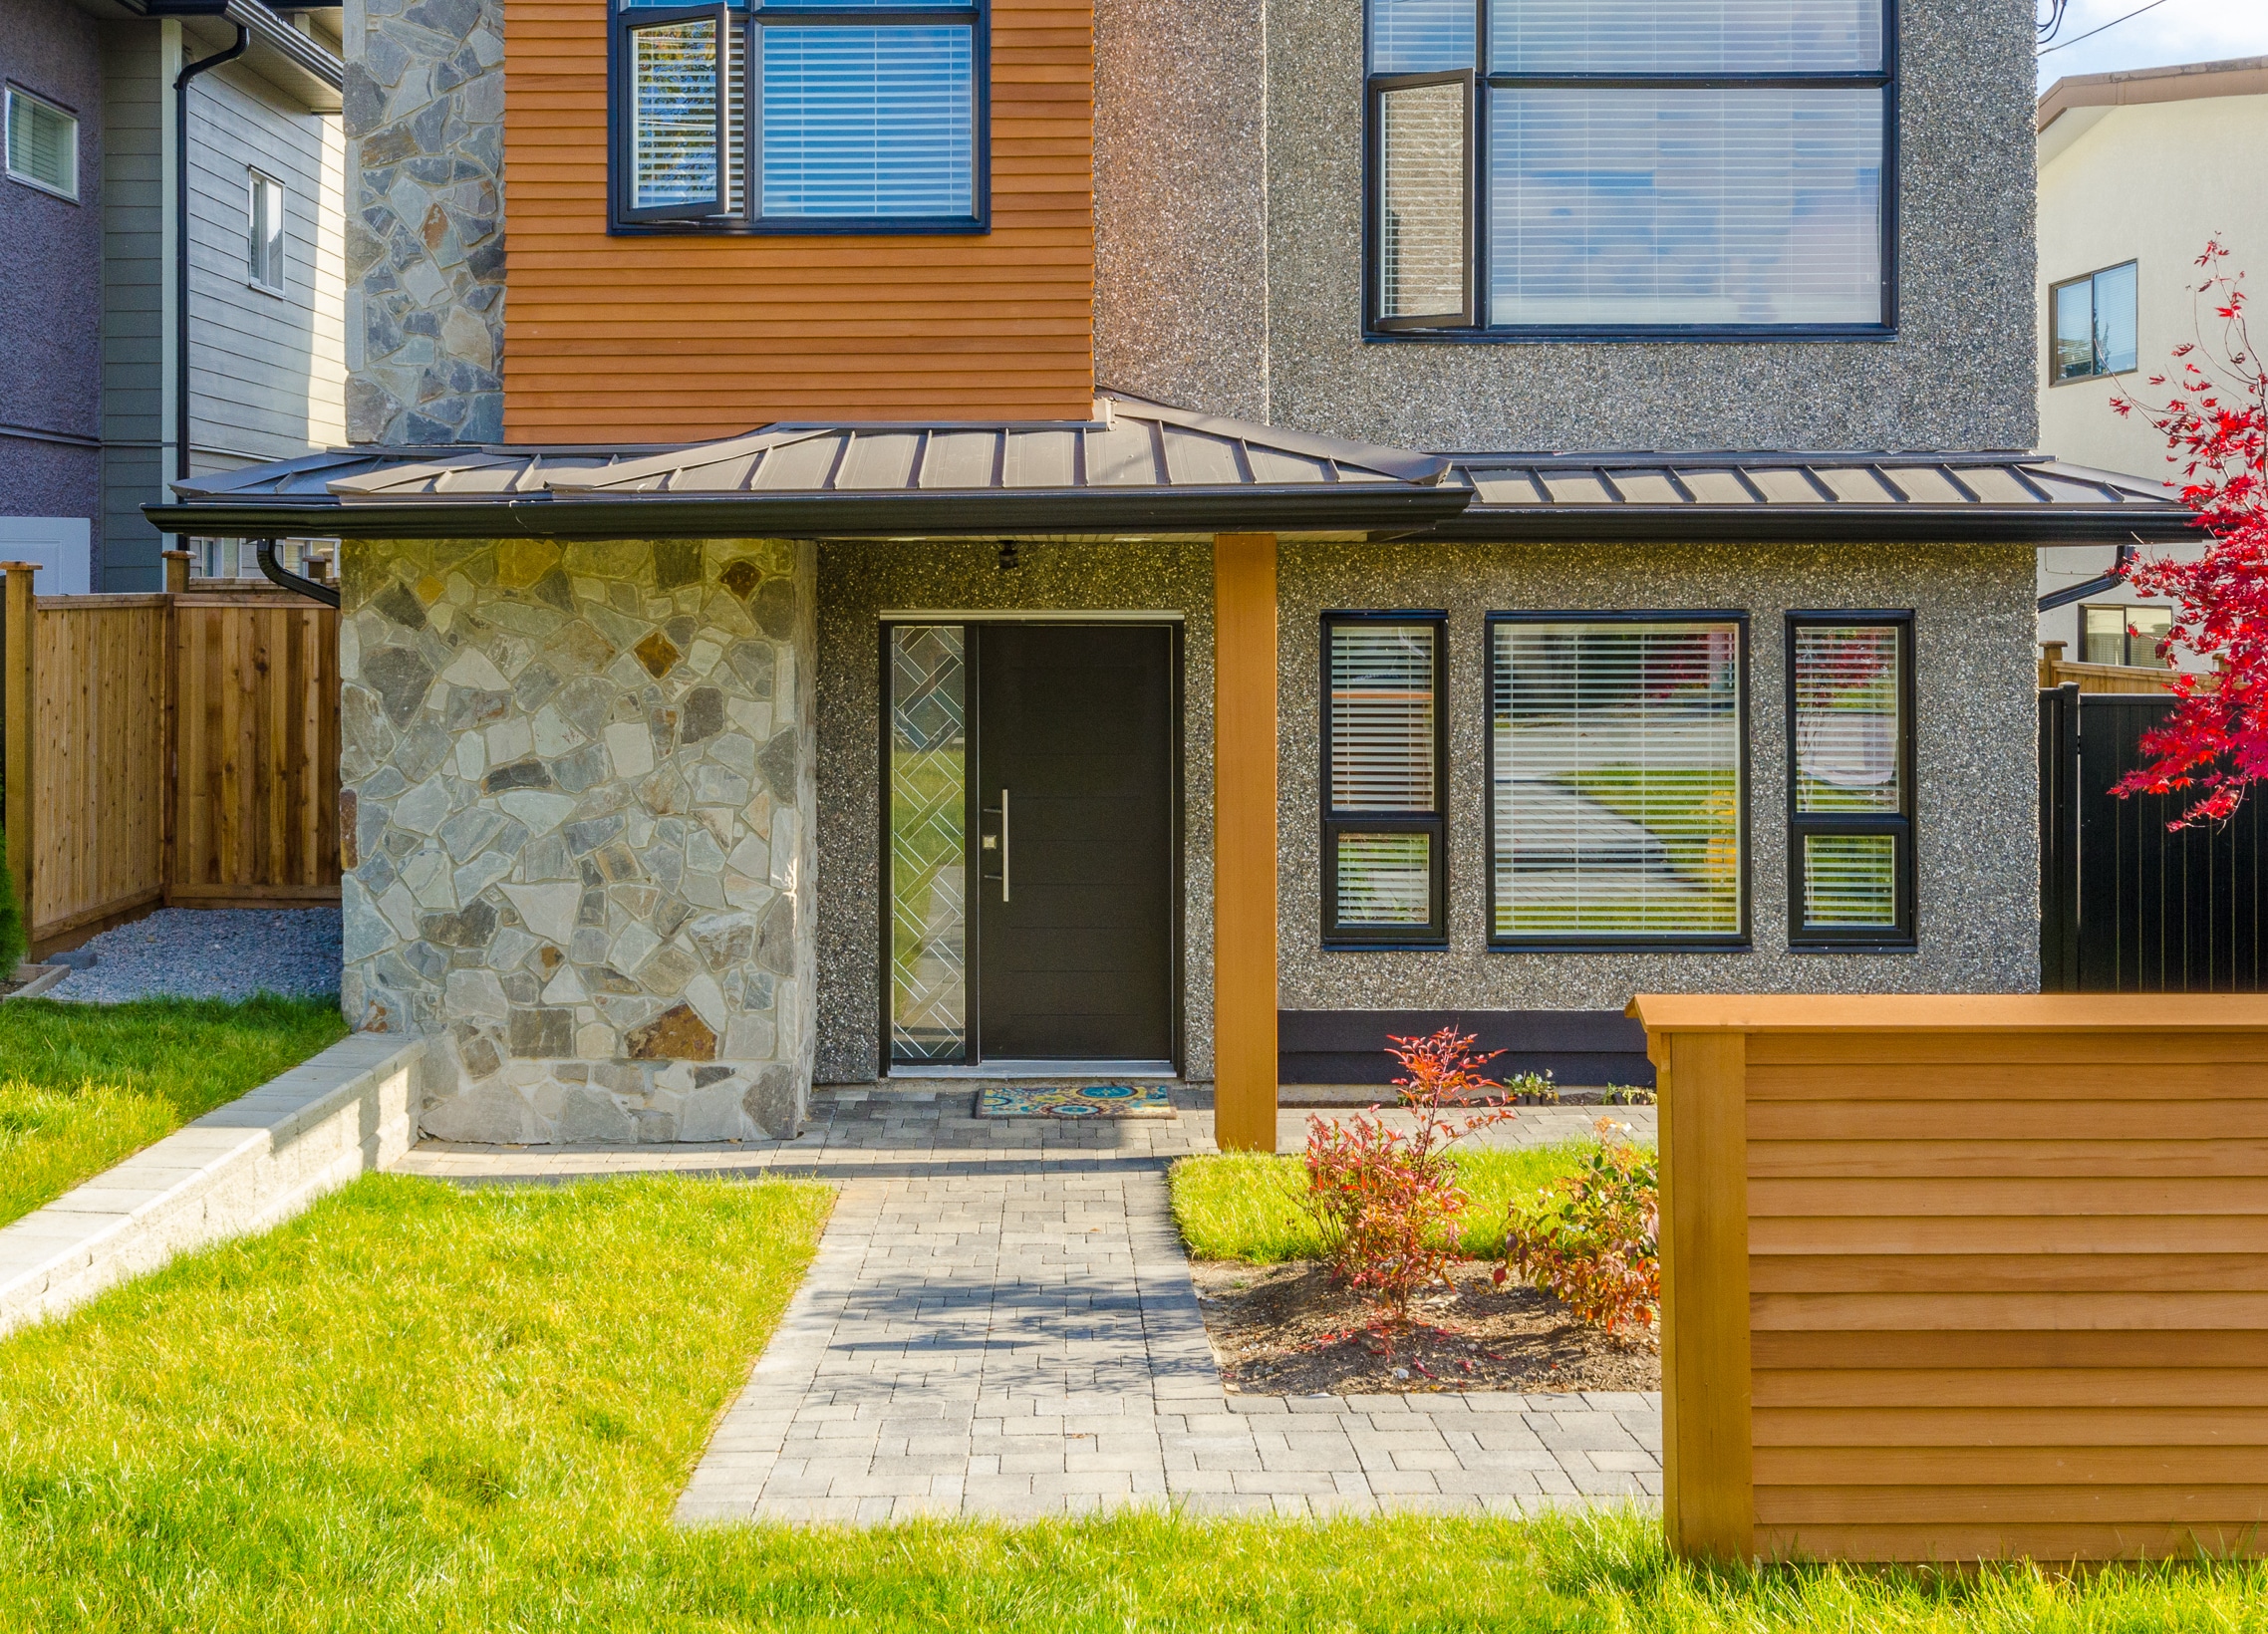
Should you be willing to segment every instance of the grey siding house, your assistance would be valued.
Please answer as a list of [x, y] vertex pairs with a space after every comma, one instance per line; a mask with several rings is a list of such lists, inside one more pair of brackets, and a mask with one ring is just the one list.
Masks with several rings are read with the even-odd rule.
[[[348, 1018], [438, 1040], [425, 1128], [466, 1141], [745, 1139], [792, 1132], [812, 1082], [1155, 1075], [1213, 1085], [1226, 1145], [1269, 1145], [1279, 1084], [1383, 1081], [1385, 1037], [1453, 1023], [1567, 1084], [1648, 1079], [1627, 999], [1643, 991], [2026, 991], [2040, 983], [2032, 586], [2042, 545], [2178, 536], [2186, 518], [2157, 492], [2033, 453], [2031, 38], [2022, 18], [1938, 1], [1628, 7], [1556, 0], [1320, 0], [1195, 9], [1101, 0], [1083, 37], [1034, 0], [941, 7], [877, 96], [848, 52], [816, 80], [791, 7], [532, 21], [503, 52], [494, 11], [455, 13], [448, 53], [376, 16], [347, 41], [381, 85], [351, 129], [371, 236], [356, 289], [375, 338], [354, 449], [178, 484], [162, 527], [345, 537]], [[692, 120], [670, 142], [629, 112], [666, 93]]]
[[[250, 1], [4, 0], [0, 5], [0, 76], [6, 80], [8, 160], [0, 184], [0, 236], [12, 263], [0, 328], [9, 356], [29, 361], [0, 385], [0, 535], [10, 553], [43, 563], [43, 591], [156, 589], [166, 540], [142, 513], [174, 480], [271, 461], [344, 442], [344, 141], [337, 117], [342, 74], [335, 8], [286, 11]], [[196, 538], [197, 573], [235, 573], [234, 541]]]

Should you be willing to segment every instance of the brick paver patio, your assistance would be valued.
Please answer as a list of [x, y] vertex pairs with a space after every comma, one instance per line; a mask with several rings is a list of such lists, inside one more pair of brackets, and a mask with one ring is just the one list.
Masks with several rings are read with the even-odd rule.
[[[1292, 1398], [1229, 1395], [1217, 1373], [1169, 1207], [1164, 1172], [1173, 1157], [1211, 1149], [1211, 1115], [1201, 1094], [1178, 1091], [1175, 1120], [980, 1120], [969, 1115], [970, 1090], [822, 1092], [801, 1140], [758, 1147], [498, 1150], [425, 1145], [402, 1169], [458, 1180], [545, 1179], [635, 1170], [813, 1174], [840, 1187], [839, 1201], [811, 1270], [742, 1392], [724, 1415], [677, 1510], [685, 1523], [747, 1519], [879, 1521], [929, 1513], [1030, 1518], [1140, 1502], [1211, 1512], [1330, 1513], [1414, 1509], [1517, 1514], [1570, 1501], [1651, 1499], [1660, 1493], [1659, 1395], [1461, 1394]], [[1541, 1144], [1588, 1132], [1595, 1108], [1536, 1108], [1491, 1135], [1490, 1144]], [[1618, 1108], [1612, 1114], [1651, 1138], [1653, 1108]], [[1285, 1112], [1278, 1145], [1295, 1150], [1306, 1114]]]

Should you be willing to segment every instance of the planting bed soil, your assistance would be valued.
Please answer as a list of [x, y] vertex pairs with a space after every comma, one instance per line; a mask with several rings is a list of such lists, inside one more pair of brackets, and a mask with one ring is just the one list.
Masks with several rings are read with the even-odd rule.
[[1434, 1289], [1412, 1301], [1410, 1328], [1390, 1334], [1379, 1325], [1374, 1306], [1334, 1282], [1320, 1261], [1295, 1261], [1266, 1266], [1230, 1261], [1197, 1261], [1191, 1264], [1209, 1337], [1229, 1391], [1251, 1395], [1379, 1394], [1475, 1390], [1535, 1392], [1660, 1390], [1660, 1358], [1653, 1333], [1621, 1340], [1582, 1325], [1551, 1294], [1517, 1282], [1495, 1287], [1490, 1262], [1468, 1260], [1450, 1267], [1455, 1289]]

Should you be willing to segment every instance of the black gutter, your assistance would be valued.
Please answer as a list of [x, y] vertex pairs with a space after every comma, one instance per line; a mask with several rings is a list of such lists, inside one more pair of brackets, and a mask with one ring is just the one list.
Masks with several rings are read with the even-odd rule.
[[2192, 513], [2170, 507], [2161, 514], [2141, 507], [1945, 507], [1830, 505], [1810, 506], [1648, 506], [1604, 504], [1573, 509], [1493, 509], [1477, 505], [1435, 528], [1434, 537], [1457, 541], [1623, 542], [2022, 543], [2040, 547], [2066, 544], [2167, 542], [2194, 538]]
[[291, 573], [280, 566], [275, 554], [276, 539], [270, 536], [257, 539], [257, 562], [264, 576], [279, 587], [337, 610], [341, 605], [341, 596], [338, 590]]
[[236, 38], [231, 46], [211, 56], [185, 64], [174, 81], [176, 153], [175, 190], [176, 253], [175, 382], [176, 480], [190, 476], [190, 376], [189, 355], [190, 239], [187, 88], [195, 78], [243, 55], [250, 43], [250, 30], [235, 22]]
[[2097, 595], [2112, 592], [2124, 583], [2133, 552], [2133, 544], [2126, 543], [2119, 546], [2116, 563], [2110, 572], [2093, 580], [2055, 592], [2040, 598], [2037, 605], [2040, 612], [2053, 611]]
[[983, 536], [1112, 535], [1133, 533], [1315, 532], [1358, 534], [1426, 531], [1462, 511], [1472, 496], [1467, 489], [1381, 483], [1112, 492], [1102, 489], [963, 492], [795, 493], [560, 500], [546, 495], [507, 499], [343, 504], [333, 499], [190, 499], [142, 507], [146, 517], [162, 531], [244, 537], [482, 538], [511, 533], [554, 538]]

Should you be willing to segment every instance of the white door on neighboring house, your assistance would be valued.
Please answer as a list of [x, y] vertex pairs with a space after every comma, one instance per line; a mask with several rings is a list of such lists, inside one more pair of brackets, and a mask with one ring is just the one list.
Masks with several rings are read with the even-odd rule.
[[87, 518], [0, 516], [0, 562], [29, 561], [41, 569], [33, 581], [38, 595], [87, 594], [91, 591], [91, 524]]

